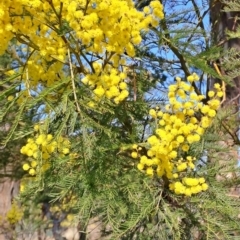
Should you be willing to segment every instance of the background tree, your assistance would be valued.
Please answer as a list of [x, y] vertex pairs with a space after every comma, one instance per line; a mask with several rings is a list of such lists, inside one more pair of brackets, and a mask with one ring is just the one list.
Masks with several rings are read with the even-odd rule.
[[[212, 41], [214, 45], [222, 46], [222, 51], [229, 52], [230, 49], [236, 53], [231, 53], [229, 57], [232, 55], [233, 58], [237, 56], [239, 51], [239, 39], [236, 34], [238, 27], [238, 19], [239, 13], [237, 10], [236, 3], [230, 4], [224, 1], [212, 1], [210, 5], [211, 10], [212, 32]], [[230, 69], [229, 65], [224, 64], [224, 59], [219, 59], [219, 66], [220, 72], [222, 76], [229, 76], [225, 78], [229, 81], [226, 85], [226, 102], [230, 102], [232, 104], [239, 105], [239, 77], [237, 73], [239, 67], [238, 65], [238, 61], [233, 63], [234, 64]], [[230, 60], [230, 59], [225, 58], [225, 61]]]
[[[1, 194], [0, 203], [0, 220], [1, 224], [0, 231], [0, 238], [4, 239], [4, 235], [11, 236], [12, 232], [12, 229], [10, 229], [4, 218], [11, 207], [12, 202], [16, 196], [19, 192], [19, 182], [22, 176], [23, 172], [21, 168], [23, 157], [19, 153], [21, 146], [21, 141], [12, 140], [7, 146], [1, 145], [0, 150], [1, 157], [0, 166], [0, 196]], [[6, 91], [10, 94], [14, 91], [10, 83], [11, 79], [4, 73], [11, 69], [12, 57], [7, 51], [0, 59], [0, 76], [1, 82], [0, 86], [1, 96], [1, 108], [4, 108], [4, 105], [7, 105], [11, 99], [11, 95], [8, 99], [4, 93]], [[5, 116], [1, 114], [0, 137], [2, 140], [7, 136], [8, 132], [11, 127], [11, 124], [15, 116], [15, 112], [18, 111], [16, 107], [7, 112]], [[23, 119], [21, 123], [22, 125], [25, 120], [27, 124], [27, 119]]]

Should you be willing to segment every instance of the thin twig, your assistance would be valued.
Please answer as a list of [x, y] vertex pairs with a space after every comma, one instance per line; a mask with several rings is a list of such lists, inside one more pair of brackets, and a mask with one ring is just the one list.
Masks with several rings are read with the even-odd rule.
[[[225, 103], [226, 98], [226, 85], [224, 81], [222, 79], [222, 84], [223, 96], [222, 100], [220, 104], [221, 106], [224, 101]], [[222, 78], [222, 74], [219, 69], [218, 65], [214, 62], [213, 65], [216, 71], [221, 78]]]
[[240, 92], [236, 97], [232, 98], [229, 102], [233, 102], [233, 101], [238, 99], [240, 96]]
[[227, 196], [235, 198], [240, 198], [240, 195], [238, 194], [227, 194]]
[[237, 135], [235, 134], [237, 133], [232, 132], [226, 124], [222, 121], [221, 122], [221, 123], [226, 132], [231, 136], [235, 144], [239, 144], [239, 140]]
[[28, 67], [26, 67], [26, 85], [29, 96], [31, 96], [30, 88], [29, 79]]
[[72, 86], [74, 98], [77, 110], [79, 114], [81, 113], [80, 106], [79, 106], [77, 97], [76, 92], [76, 88], [74, 78], [73, 70], [72, 65], [70, 51], [68, 47], [68, 57], [70, 69], [71, 77]]

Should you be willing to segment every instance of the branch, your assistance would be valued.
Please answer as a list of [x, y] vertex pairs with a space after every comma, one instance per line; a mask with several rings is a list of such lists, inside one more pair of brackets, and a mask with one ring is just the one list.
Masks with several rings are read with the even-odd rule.
[[[187, 64], [184, 57], [183, 56], [178, 50], [178, 48], [173, 45], [170, 40], [164, 37], [163, 38], [168, 44], [168, 45], [170, 48], [180, 61], [180, 62], [182, 69], [184, 72], [186, 76], [190, 76], [191, 74], [187, 66]], [[193, 81], [192, 85], [194, 88], [195, 92], [199, 95], [201, 95], [201, 93], [194, 82]]]
[[[171, 37], [168, 31], [167, 25], [166, 21], [162, 21], [162, 27], [165, 32], [165, 36], [162, 37], [162, 39], [166, 41], [169, 47], [172, 51], [177, 57], [180, 61], [181, 66], [186, 76], [190, 76], [191, 74], [187, 66], [187, 64], [184, 57], [183, 56], [178, 50], [178, 48], [172, 44], [171, 39]], [[192, 85], [195, 91], [198, 95], [201, 95], [201, 93], [194, 82], [193, 81]], [[154, 28], [153, 30], [157, 33], [158, 33]]]

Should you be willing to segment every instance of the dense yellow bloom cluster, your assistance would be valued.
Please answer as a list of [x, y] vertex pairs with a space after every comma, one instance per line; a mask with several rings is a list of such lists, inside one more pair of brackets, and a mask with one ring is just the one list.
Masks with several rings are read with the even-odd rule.
[[[106, 67], [104, 71], [101, 70], [101, 65], [96, 63], [94, 65], [97, 70], [96, 69], [95, 74], [89, 74], [83, 79], [82, 80], [83, 83], [94, 87], [96, 88], [92, 91], [95, 95], [95, 100], [101, 99], [104, 95], [105, 96], [109, 99], [113, 99], [116, 104], [117, 104], [125, 99], [129, 94], [128, 90], [127, 89], [127, 85], [124, 81], [125, 77], [126, 79], [126, 74], [122, 72], [122, 73], [115, 69], [110, 67]], [[89, 105], [93, 104], [93, 102], [90, 102]]]
[[13, 201], [13, 202], [9, 211], [7, 212], [6, 217], [9, 223], [11, 224], [15, 224], [21, 220], [23, 215], [23, 213], [21, 209], [19, 207], [16, 201]]
[[70, 153], [70, 149], [71, 145], [69, 140], [60, 136], [59, 138], [55, 139], [54, 140], [53, 135], [49, 134], [44, 134], [39, 131], [40, 130], [38, 125], [35, 125], [35, 129], [38, 133], [36, 134], [34, 138], [30, 138], [27, 140], [27, 144], [22, 147], [20, 151], [23, 154], [28, 156], [28, 162], [23, 163], [23, 169], [33, 176], [36, 175], [36, 171], [44, 171], [48, 169], [49, 167], [49, 160], [51, 156], [52, 158], [52, 154], [56, 153], [60, 156], [64, 156]]
[[0, 54], [4, 53], [9, 44], [11, 39], [15, 38], [19, 44], [19, 48], [27, 55], [27, 65], [24, 69], [25, 73], [24, 77], [25, 83], [28, 89], [36, 89], [39, 84], [50, 87], [57, 81], [65, 77], [70, 65], [69, 61], [68, 50], [71, 55], [75, 75], [80, 74], [78, 77], [82, 80], [84, 84], [89, 84], [94, 90], [94, 96], [98, 99], [104, 96], [115, 101], [117, 103], [125, 99], [128, 95], [126, 84], [124, 81], [126, 74], [124, 74], [126, 54], [131, 57], [135, 56], [134, 46], [140, 44], [142, 40], [141, 35], [141, 31], [147, 31], [150, 25], [154, 26], [158, 26], [159, 20], [164, 18], [162, 4], [158, 1], [152, 1], [149, 7], [145, 7], [143, 12], [139, 12], [134, 6], [134, 2], [129, 0], [52, 0], [8, 0], [0, 2], [0, 33], [2, 37], [0, 48]]
[[208, 186], [205, 182], [205, 178], [194, 178], [188, 177], [194, 169], [196, 158], [187, 154], [192, 143], [199, 142], [205, 130], [210, 126], [218, 108], [220, 105], [219, 97], [221, 97], [223, 93], [219, 84], [215, 84], [215, 91], [207, 92], [210, 99], [207, 104], [203, 104], [202, 101], [205, 97], [204, 95], [197, 95], [191, 83], [199, 80], [199, 78], [195, 73], [187, 78], [187, 82], [183, 81], [179, 78], [176, 79], [176, 84], [170, 85], [168, 94], [169, 102], [165, 107], [166, 108], [161, 110], [158, 108], [149, 110], [149, 115], [157, 121], [157, 127], [154, 135], [150, 136], [147, 141], [149, 147], [146, 155], [140, 155], [139, 147], [135, 144], [133, 147], [132, 158], [140, 158], [140, 162], [137, 166], [139, 170], [143, 171], [150, 176], [156, 175], [160, 177], [164, 176], [168, 178], [170, 182], [169, 188], [177, 194], [181, 194], [189, 196], [207, 190]]

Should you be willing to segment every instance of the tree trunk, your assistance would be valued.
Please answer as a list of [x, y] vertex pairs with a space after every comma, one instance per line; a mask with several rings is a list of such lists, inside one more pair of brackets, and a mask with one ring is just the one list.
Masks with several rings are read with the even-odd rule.
[[[225, 51], [233, 48], [240, 53], [240, 39], [238, 38], [227, 40], [226, 31], [231, 31], [235, 32], [239, 26], [239, 22], [240, 12], [224, 12], [224, 4], [219, 0], [210, 0], [210, 7], [211, 11], [210, 13], [210, 17], [212, 25], [212, 40], [214, 45], [222, 46]], [[233, 105], [237, 106], [237, 111], [239, 106], [240, 92], [240, 75], [232, 80], [232, 84], [226, 84], [226, 99], [223, 105]], [[215, 79], [211, 79], [209, 88], [211, 89], [214, 83], [219, 82], [219, 80]], [[225, 70], [220, 68], [220, 71], [223, 76], [228, 74]], [[219, 59], [219, 63], [221, 64], [221, 59]]]
[[[225, 84], [225, 100], [224, 98], [222, 106], [224, 113], [226, 110], [226, 115], [225, 119], [223, 118], [221, 123], [222, 135], [224, 136], [224, 140], [219, 142], [219, 145], [227, 148], [228, 150], [227, 154], [221, 153], [220, 159], [224, 159], [219, 162], [223, 167], [224, 172], [224, 166], [228, 167], [230, 159], [236, 160], [236, 165], [239, 165], [239, 143], [240, 145], [239, 136], [239, 127], [240, 93], [240, 71], [238, 76], [232, 79], [231, 84]], [[224, 48], [223, 49], [225, 53], [230, 49], [234, 49], [236, 53], [240, 53], [240, 38], [227, 39], [226, 31], [236, 32], [240, 22], [240, 12], [224, 12], [225, 5], [219, 0], [210, 0], [210, 17], [212, 25], [212, 39], [213, 45], [217, 45]], [[222, 180], [240, 178], [233, 172], [225, 172], [224, 174], [220, 173], [217, 177], [218, 180]], [[236, 186], [230, 190], [229, 196], [239, 197], [240, 193], [240, 186]], [[208, 83], [209, 89], [213, 88], [214, 83], [223, 83], [218, 79], [210, 79]], [[219, 64], [219, 69], [222, 76], [229, 75], [227, 71], [221, 68], [221, 59], [219, 59], [217, 64]]]
[[[0, 240], [6, 240], [13, 239], [13, 236], [11, 236], [13, 232], [10, 225], [7, 220], [6, 217], [7, 212], [10, 210], [12, 202], [14, 198], [19, 192], [19, 185], [20, 181], [17, 178], [19, 166], [21, 158], [19, 151], [20, 146], [15, 143], [11, 143], [5, 147], [1, 146], [0, 149]], [[6, 134], [10, 129], [10, 125], [2, 123], [0, 127], [0, 139], [3, 139]]]
[[[11, 232], [9, 228], [9, 225], [6, 219], [6, 214], [9, 210], [11, 208], [11, 204], [14, 197], [15, 196], [18, 194], [19, 188], [19, 181], [14, 180], [8, 177], [5, 177], [0, 179], [0, 214], [1, 218], [0, 223], [0, 240], [5, 240], [12, 239]], [[6, 174], [6, 172], [4, 173], [3, 170], [0, 172], [1, 174]]]

